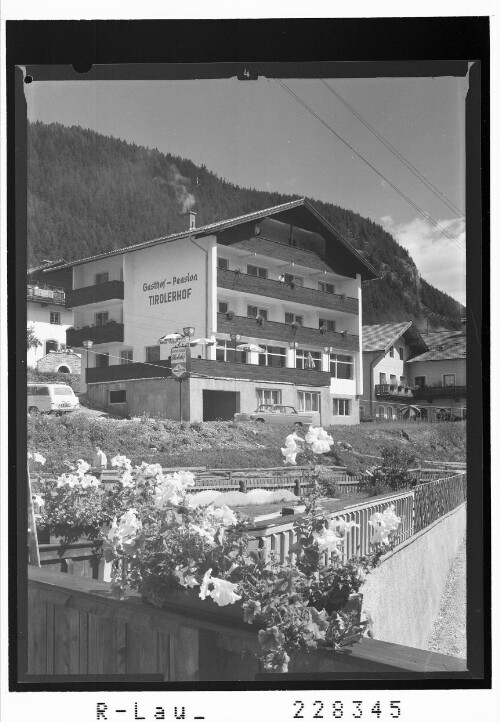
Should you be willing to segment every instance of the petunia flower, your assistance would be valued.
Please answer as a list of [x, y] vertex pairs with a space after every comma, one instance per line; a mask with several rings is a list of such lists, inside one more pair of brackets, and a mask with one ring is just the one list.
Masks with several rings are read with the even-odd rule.
[[339, 545], [343, 544], [343, 538], [339, 536], [331, 529], [326, 528], [320, 533], [313, 534], [314, 539], [318, 544], [320, 553], [326, 551], [330, 552], [338, 556], [342, 555], [339, 549]]
[[332, 437], [321, 427], [314, 427], [311, 425], [305, 437], [305, 441], [310, 445], [311, 449], [314, 453], [327, 453], [334, 442]]

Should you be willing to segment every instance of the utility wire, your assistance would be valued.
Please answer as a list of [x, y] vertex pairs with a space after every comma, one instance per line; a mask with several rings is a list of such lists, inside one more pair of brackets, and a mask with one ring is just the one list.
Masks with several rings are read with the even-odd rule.
[[415, 177], [419, 180], [437, 197], [445, 203], [445, 205], [462, 219], [465, 217], [464, 212], [459, 209], [455, 204], [430, 181], [406, 158], [364, 118], [362, 114], [354, 108], [335, 90], [323, 79], [320, 79], [327, 89], [344, 104], [352, 114], [380, 140], [386, 148], [406, 166]]
[[304, 101], [291, 90], [284, 82], [275, 77], [276, 82], [285, 90], [303, 107], [310, 113], [325, 127], [380, 177], [416, 210], [421, 215], [427, 220], [459, 248], [464, 252], [466, 248], [462, 245], [452, 236], [436, 221], [413, 201], [393, 183], [376, 168], [353, 147], [346, 141]]

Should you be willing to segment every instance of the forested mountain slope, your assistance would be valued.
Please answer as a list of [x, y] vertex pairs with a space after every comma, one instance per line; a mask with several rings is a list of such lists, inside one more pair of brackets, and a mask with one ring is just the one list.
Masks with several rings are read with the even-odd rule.
[[[72, 260], [123, 247], [179, 231], [184, 225], [179, 213], [191, 208], [196, 209], [198, 226], [273, 206], [300, 197], [239, 187], [188, 160], [142, 147], [80, 128], [36, 122], [28, 125], [28, 257], [30, 266], [38, 265], [42, 260], [62, 258]], [[458, 303], [420, 278], [416, 266], [408, 253], [379, 225], [352, 211], [310, 198], [318, 211], [349, 240], [383, 276], [382, 280], [365, 284], [363, 291], [363, 324], [414, 319], [422, 329], [430, 318], [433, 324], [448, 327], [454, 326], [438, 316], [459, 320], [465, 311]]]

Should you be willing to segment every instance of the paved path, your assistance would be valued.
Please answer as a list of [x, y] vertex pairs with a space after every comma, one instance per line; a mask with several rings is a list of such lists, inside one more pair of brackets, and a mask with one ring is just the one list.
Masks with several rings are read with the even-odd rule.
[[461, 543], [449, 574], [441, 602], [440, 610], [427, 646], [429, 651], [456, 656], [465, 659], [467, 650], [466, 645], [466, 547], [465, 539]]

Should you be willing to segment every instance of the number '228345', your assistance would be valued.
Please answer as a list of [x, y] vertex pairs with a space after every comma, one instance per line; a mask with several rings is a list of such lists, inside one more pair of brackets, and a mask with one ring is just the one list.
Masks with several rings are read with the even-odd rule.
[[307, 711], [306, 704], [300, 700], [296, 700], [292, 703], [296, 711], [292, 719], [361, 719], [364, 715], [365, 719], [369, 719], [373, 717], [378, 720], [401, 718], [401, 704], [400, 700], [392, 700], [386, 704], [386, 708], [383, 709], [380, 701], [375, 701], [372, 705], [362, 700], [354, 700], [347, 702], [336, 700], [332, 702], [324, 702], [320, 700], [314, 701]]

